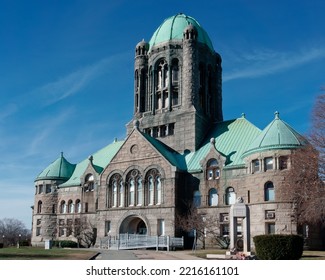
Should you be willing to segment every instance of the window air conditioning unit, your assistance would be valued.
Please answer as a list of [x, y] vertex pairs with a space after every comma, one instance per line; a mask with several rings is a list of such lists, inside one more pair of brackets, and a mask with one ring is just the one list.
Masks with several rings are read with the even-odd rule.
[[267, 220], [268, 219], [274, 219], [275, 217], [275, 213], [273, 212], [270, 212], [266, 213]]

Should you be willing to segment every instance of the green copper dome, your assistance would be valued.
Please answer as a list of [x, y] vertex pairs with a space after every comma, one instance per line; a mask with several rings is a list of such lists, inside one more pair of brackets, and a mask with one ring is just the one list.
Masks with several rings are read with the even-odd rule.
[[149, 46], [150, 50], [153, 46], [172, 40], [177, 40], [181, 41], [183, 38], [183, 32], [187, 26], [191, 25], [197, 29], [198, 35], [198, 41], [205, 44], [213, 51], [213, 46], [211, 41], [205, 30], [201, 26], [195, 19], [191, 17], [181, 13], [174, 16], [168, 18], [164, 20], [164, 21], [158, 28], [154, 33], [149, 42]]
[[277, 111], [275, 114], [275, 118], [257, 137], [250, 145], [246, 151], [243, 155], [243, 158], [251, 154], [264, 151], [278, 149], [293, 149], [298, 148], [306, 144], [306, 140], [302, 136], [286, 123], [279, 118], [279, 114]]
[[52, 163], [39, 174], [35, 180], [35, 181], [42, 180], [68, 180], [71, 176], [74, 170], [76, 165], [70, 163], [63, 157], [63, 153], [61, 153], [61, 156]]

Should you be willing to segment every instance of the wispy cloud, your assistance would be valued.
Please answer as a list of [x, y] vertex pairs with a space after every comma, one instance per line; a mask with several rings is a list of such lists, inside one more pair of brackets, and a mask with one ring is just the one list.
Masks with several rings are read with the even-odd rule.
[[125, 54], [118, 54], [113, 56], [102, 59], [98, 61], [91, 65], [89, 65], [70, 73], [65, 76], [58, 79], [57, 80], [44, 85], [36, 89], [35, 92], [43, 101], [43, 105], [47, 106], [53, 104], [80, 92], [95, 79], [101, 75], [105, 72], [111, 68], [109, 67], [116, 65], [117, 61], [121, 59]]
[[238, 65], [242, 65], [242, 68], [237, 68], [230, 70], [224, 74], [223, 79], [224, 82], [237, 79], [246, 78], [254, 78], [277, 73], [306, 64], [315, 60], [325, 58], [325, 48], [310, 48], [312, 49], [295, 52], [278, 52], [270, 50], [256, 50], [250, 53], [231, 55], [229, 56], [232, 61]]
[[3, 108], [1, 108], [0, 113], [0, 122], [4, 121], [6, 118], [12, 115], [18, 111], [18, 107], [17, 104], [11, 103], [9, 104], [8, 104]]

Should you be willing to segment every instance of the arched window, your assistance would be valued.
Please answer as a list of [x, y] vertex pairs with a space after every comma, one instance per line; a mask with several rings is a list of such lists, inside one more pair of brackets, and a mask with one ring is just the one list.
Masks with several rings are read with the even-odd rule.
[[193, 203], [194, 207], [200, 207], [201, 205], [201, 195], [200, 190], [199, 192], [198, 190], [194, 192], [193, 197]]
[[87, 191], [93, 191], [94, 189], [94, 176], [92, 174], [88, 174], [85, 179], [84, 190]]
[[[131, 206], [135, 206], [135, 202], [137, 202], [138, 205], [141, 200], [142, 200], [142, 180], [141, 175], [139, 171], [135, 169], [134, 169], [130, 171], [127, 176], [126, 179], [128, 183], [127, 188], [127, 193], [128, 205]], [[140, 194], [140, 199], [139, 197]]]
[[69, 200], [68, 203], [68, 213], [73, 213], [74, 211], [74, 206], [72, 200]]
[[143, 190], [142, 179], [140, 176], [137, 181], [137, 205], [142, 205], [143, 203]]
[[158, 170], [156, 169], [152, 169], [147, 172], [146, 177], [146, 194], [147, 198], [146, 201], [147, 205], [161, 204], [162, 202], [162, 189], [161, 176]]
[[274, 201], [275, 197], [275, 195], [274, 186], [272, 182], [267, 182], [264, 187], [264, 200], [267, 201]]
[[37, 213], [41, 213], [42, 211], [42, 201], [38, 201], [37, 208]]
[[229, 187], [226, 189], [225, 198], [225, 204], [227, 205], [231, 205], [235, 204], [236, 200], [236, 194], [233, 187]]
[[213, 188], [209, 190], [209, 194], [208, 205], [211, 206], [217, 206], [218, 204], [218, 194], [216, 189], [214, 188]]
[[156, 180], [155, 186], [156, 186], [155, 190], [156, 204], [161, 204], [161, 185], [160, 176], [158, 176], [157, 175]]
[[64, 200], [62, 202], [61, 200], [60, 207], [60, 213], [66, 213], [66, 204]]
[[121, 175], [119, 174], [113, 174], [111, 178], [108, 186], [107, 197], [107, 207], [111, 207], [124, 206], [124, 189]]
[[112, 200], [113, 204], [112, 205], [113, 207], [117, 207], [117, 201], [118, 197], [117, 195], [118, 191], [117, 186], [118, 183], [115, 179], [113, 182], [112, 192], [113, 194]]
[[76, 209], [74, 210], [78, 213], [81, 213], [81, 202], [78, 198], [75, 203], [76, 205]]
[[153, 205], [154, 203], [154, 184], [153, 177], [151, 176], [149, 176], [148, 181], [148, 205]]
[[220, 178], [220, 170], [218, 162], [216, 159], [210, 159], [207, 164], [207, 172], [206, 176], [207, 180], [216, 180]]
[[129, 193], [128, 191], [129, 199], [129, 206], [134, 206], [135, 196], [135, 183], [133, 178], [132, 177], [129, 181]]

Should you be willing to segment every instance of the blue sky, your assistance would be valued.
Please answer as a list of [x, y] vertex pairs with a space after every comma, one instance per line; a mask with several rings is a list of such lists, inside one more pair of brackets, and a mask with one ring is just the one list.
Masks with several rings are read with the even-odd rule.
[[7, 217], [20, 219], [30, 228], [34, 191], [34, 179], [41, 171], [58, 157], [61, 151], [70, 162], [77, 163], [117, 138], [124, 139], [126, 135], [125, 125], [133, 116], [133, 70], [135, 45], [144, 38], [147, 42], [164, 19], [180, 12], [194, 17], [208, 33], [217, 52], [223, 57], [223, 110], [225, 119], [238, 118], [245, 112], [247, 119], [262, 129], [274, 118], [273, 113], [278, 110], [282, 118], [302, 134], [307, 133], [310, 126], [310, 115], [314, 99], [320, 92], [320, 88], [325, 85], [324, 67], [325, 63], [325, 0], [283, 0], [279, 1], [259, 0], [224, 0], [214, 1], [172, 0], [156, 1], [96, 0], [92, 1], [50, 0], [0, 0], [0, 176], [0, 219]]

